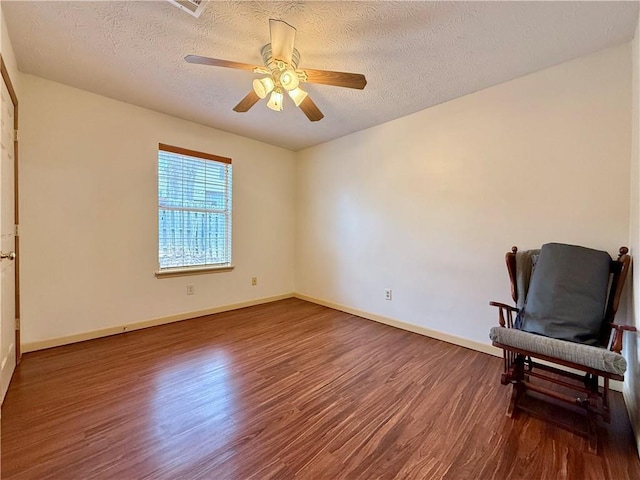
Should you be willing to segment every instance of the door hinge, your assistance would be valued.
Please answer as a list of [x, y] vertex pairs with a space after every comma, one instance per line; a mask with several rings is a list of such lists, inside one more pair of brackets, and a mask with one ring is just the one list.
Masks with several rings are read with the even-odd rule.
[[17, 142], [18, 140], [18, 129], [14, 129], [14, 141]]
[[21, 319], [17, 318], [15, 320], [15, 330], [18, 331], [20, 330], [20, 320]]
[[14, 234], [17, 238], [19, 235], [19, 225], [17, 224], [15, 224], [15, 232]]

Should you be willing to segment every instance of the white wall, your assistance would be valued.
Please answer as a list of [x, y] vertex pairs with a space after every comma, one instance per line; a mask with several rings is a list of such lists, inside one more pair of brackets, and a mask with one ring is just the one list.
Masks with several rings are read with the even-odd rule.
[[[293, 152], [181, 120], [29, 75], [22, 75], [20, 185], [22, 267], [22, 337], [26, 344], [65, 336], [294, 292], [294, 156]], [[233, 158], [234, 177], [233, 271], [185, 277], [156, 279], [154, 273], [157, 269], [157, 149], [160, 142]], [[195, 296], [186, 296], [186, 284], [195, 284]], [[251, 287], [251, 276], [258, 276], [258, 286]]]
[[[488, 329], [497, 323], [497, 312], [488, 306], [489, 300], [511, 301], [503, 254], [514, 244], [527, 250], [551, 241], [579, 244], [609, 251], [612, 255], [629, 240], [629, 175], [631, 98], [630, 71], [630, 48], [627, 44], [532, 74], [346, 137], [301, 151], [297, 166], [296, 292], [332, 303], [489, 345]], [[383, 300], [383, 289], [393, 288], [393, 301]]]
[[[630, 323], [640, 327], [640, 195], [640, 86], [640, 18], [632, 45], [632, 105], [631, 144], [630, 209], [630, 243], [631, 253], [635, 259], [633, 271], [633, 278], [630, 298], [631, 302], [630, 315], [631, 319]], [[623, 392], [634, 430], [640, 455], [640, 346], [637, 335], [627, 333], [624, 351], [629, 366], [625, 381]]]

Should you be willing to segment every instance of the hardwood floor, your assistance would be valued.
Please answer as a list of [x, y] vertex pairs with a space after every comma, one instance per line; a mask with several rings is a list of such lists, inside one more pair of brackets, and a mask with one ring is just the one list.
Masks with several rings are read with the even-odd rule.
[[376, 323], [296, 299], [292, 299], [25, 355], [15, 374], [2, 410], [2, 479], [284, 479], [393, 478], [416, 479], [492, 479], [557, 478], [640, 479], [640, 466], [622, 397], [616, 392], [612, 401], [612, 424], [600, 426], [600, 455], [588, 454], [586, 439], [522, 413], [513, 421], [504, 416], [509, 388], [500, 385], [501, 359]]

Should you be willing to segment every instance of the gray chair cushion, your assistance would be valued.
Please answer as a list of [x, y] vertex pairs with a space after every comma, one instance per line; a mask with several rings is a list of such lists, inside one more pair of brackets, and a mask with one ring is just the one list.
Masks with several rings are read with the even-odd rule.
[[530, 333], [511, 328], [499, 327], [493, 327], [490, 331], [490, 339], [494, 342], [507, 346], [563, 360], [613, 374], [624, 375], [627, 365], [625, 358], [620, 354], [608, 350], [604, 348], [564, 341]]
[[563, 340], [594, 345], [598, 345], [607, 297], [611, 258], [607, 252], [577, 246], [553, 243], [543, 245], [532, 275], [527, 297], [518, 327], [525, 331]]

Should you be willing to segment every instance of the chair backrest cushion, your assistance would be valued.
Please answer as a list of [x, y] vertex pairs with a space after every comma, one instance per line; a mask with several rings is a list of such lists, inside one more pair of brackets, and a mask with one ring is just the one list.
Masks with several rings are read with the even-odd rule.
[[531, 280], [521, 320], [520, 329], [558, 339], [591, 345], [598, 345], [601, 326], [605, 311], [609, 282], [611, 258], [607, 252], [577, 246], [553, 243], [542, 246]]
[[532, 275], [540, 253], [540, 249], [519, 251], [516, 254], [516, 277], [515, 279], [518, 298], [516, 307], [520, 310], [523, 309], [528, 292]]

